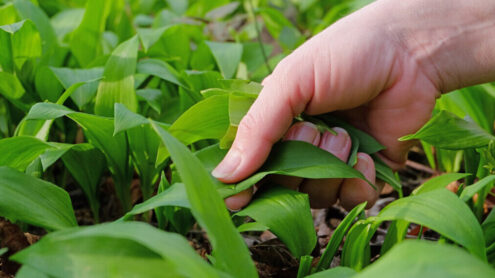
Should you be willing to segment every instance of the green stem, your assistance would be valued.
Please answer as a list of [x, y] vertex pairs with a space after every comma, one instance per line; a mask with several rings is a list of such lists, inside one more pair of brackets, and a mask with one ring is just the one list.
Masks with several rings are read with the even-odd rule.
[[265, 51], [265, 49], [262, 42], [260, 29], [259, 26], [256, 16], [255, 10], [254, 9], [254, 5], [252, 4], [252, 0], [248, 0], [247, 2], [250, 8], [254, 21], [255, 28], [257, 36], [258, 43], [259, 43], [263, 58], [264, 58], [265, 65], [267, 69], [269, 74], [273, 73], [272, 72], [272, 68], [270, 67], [267, 55]]
[[310, 274], [311, 269], [311, 265], [313, 258], [312, 256], [308, 255], [304, 256], [302, 256], [300, 260], [300, 263], [297, 275], [297, 278], [302, 278]]

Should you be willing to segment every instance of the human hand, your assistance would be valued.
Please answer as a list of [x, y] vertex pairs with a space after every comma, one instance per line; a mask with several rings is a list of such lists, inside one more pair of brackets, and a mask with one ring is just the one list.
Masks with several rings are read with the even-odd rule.
[[[411, 142], [399, 142], [398, 138], [416, 131], [430, 118], [436, 99], [441, 93], [469, 85], [493, 80], [495, 75], [495, 29], [495, 20], [490, 16], [495, 10], [493, 1], [433, 0], [398, 1], [385, 0], [378, 1], [339, 21], [304, 44], [283, 60], [263, 83], [264, 87], [258, 98], [240, 124], [236, 138], [228, 154], [213, 172], [214, 176], [226, 183], [237, 182], [247, 177], [259, 168], [267, 157], [273, 144], [285, 135], [285, 139], [304, 140], [336, 154], [340, 159], [347, 159], [346, 148], [338, 148], [337, 140], [326, 140], [332, 136], [327, 134], [321, 135], [309, 124], [299, 124], [287, 131], [294, 117], [303, 112], [310, 115], [334, 112], [345, 118], [352, 124], [373, 136], [387, 148], [381, 152], [382, 159], [394, 169], [398, 169], [405, 161]], [[336, 180], [296, 181], [292, 178], [283, 183], [308, 193], [313, 206], [330, 206], [338, 197], [346, 208], [350, 208], [363, 201], [368, 201], [370, 207], [379, 195], [368, 185], [357, 179], [350, 179], [343, 182]], [[252, 194], [252, 188], [226, 199], [227, 206], [232, 209], [239, 209], [248, 203]], [[359, 170], [370, 180], [374, 181], [374, 165], [368, 156], [360, 154], [355, 168]], [[347, 137], [338, 128], [340, 139]], [[334, 150], [341, 150], [339, 156]]]

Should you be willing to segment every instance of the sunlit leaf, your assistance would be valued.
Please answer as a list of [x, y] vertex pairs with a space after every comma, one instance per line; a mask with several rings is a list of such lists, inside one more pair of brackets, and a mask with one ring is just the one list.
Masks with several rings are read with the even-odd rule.
[[408, 278], [425, 277], [478, 277], [483, 278], [494, 277], [495, 270], [478, 258], [469, 254], [460, 248], [455, 246], [415, 240], [407, 240], [393, 248], [384, 256], [367, 268], [358, 274], [351, 277], [362, 278], [396, 278], [400, 272], [400, 277]]
[[138, 43], [138, 39], [136, 36], [119, 45], [113, 52], [106, 64], [105, 69], [103, 74], [104, 78], [99, 85], [96, 97], [95, 110], [96, 114], [104, 116], [114, 116], [114, 103], [122, 103], [129, 109], [135, 112], [137, 109], [137, 98], [134, 86], [134, 74], [136, 70]]
[[252, 277], [257, 276], [255, 267], [251, 259], [247, 248], [239, 233], [236, 230], [231, 220], [224, 203], [219, 195], [215, 190], [215, 186], [211, 179], [209, 174], [204, 168], [199, 160], [181, 143], [175, 138], [156, 124], [152, 124], [166, 146], [186, 188], [188, 199], [191, 205], [191, 210], [197, 221], [207, 232], [211, 243], [213, 247], [213, 255], [215, 259], [214, 265], [218, 268], [228, 273], [237, 277]]
[[436, 190], [400, 199], [393, 202], [384, 208], [377, 217], [381, 221], [402, 219], [407, 221], [426, 226], [434, 230], [453, 241], [463, 246], [473, 254], [481, 259], [485, 260], [486, 256], [484, 246], [483, 233], [480, 225], [468, 206], [454, 194], [446, 189]]

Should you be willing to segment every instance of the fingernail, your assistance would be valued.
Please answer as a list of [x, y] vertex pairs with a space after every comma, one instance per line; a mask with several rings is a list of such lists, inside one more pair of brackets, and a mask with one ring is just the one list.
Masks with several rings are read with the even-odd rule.
[[212, 175], [216, 178], [221, 179], [226, 178], [234, 174], [235, 171], [240, 164], [241, 160], [241, 155], [239, 151], [235, 149], [231, 149], [228, 153], [227, 155], [217, 167], [212, 171]]
[[347, 159], [347, 154], [348, 150], [346, 149], [350, 148], [351, 141], [350, 137], [347, 132], [343, 129], [338, 127], [332, 129], [338, 134], [336, 135], [329, 132], [325, 132], [321, 141], [320, 146], [323, 149], [333, 154], [343, 161]]
[[359, 162], [355, 165], [355, 169], [361, 172], [370, 182], [375, 183], [375, 171], [374, 164], [371, 158], [366, 154], [362, 153], [358, 153], [357, 157], [358, 161]]
[[320, 136], [320, 134], [317, 128], [314, 124], [307, 122], [299, 122], [292, 126], [287, 134], [284, 139], [287, 140], [303, 141], [308, 143], [317, 144], [319, 140]]

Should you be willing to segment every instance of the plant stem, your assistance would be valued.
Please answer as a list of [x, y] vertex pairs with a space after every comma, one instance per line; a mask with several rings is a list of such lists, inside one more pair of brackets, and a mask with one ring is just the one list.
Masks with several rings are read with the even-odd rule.
[[302, 256], [300, 260], [300, 263], [297, 275], [297, 278], [302, 278], [310, 274], [311, 269], [311, 265], [313, 258], [312, 256], [308, 255], [304, 256]]

